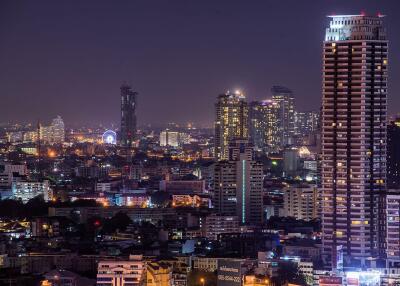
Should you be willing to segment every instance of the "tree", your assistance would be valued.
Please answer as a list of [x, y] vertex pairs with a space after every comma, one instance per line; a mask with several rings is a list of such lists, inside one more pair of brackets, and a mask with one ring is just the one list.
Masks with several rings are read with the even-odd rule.
[[116, 232], [117, 230], [121, 231], [125, 231], [128, 225], [132, 223], [132, 220], [128, 217], [126, 213], [122, 212], [118, 212], [118, 213], [114, 215], [111, 219], [105, 220], [103, 225], [102, 232], [107, 234]]
[[305, 278], [299, 271], [298, 266], [296, 263], [289, 261], [285, 262], [281, 262], [279, 263], [278, 276], [271, 279], [274, 283], [274, 285], [282, 285], [286, 283], [291, 283], [301, 285], [307, 285]]

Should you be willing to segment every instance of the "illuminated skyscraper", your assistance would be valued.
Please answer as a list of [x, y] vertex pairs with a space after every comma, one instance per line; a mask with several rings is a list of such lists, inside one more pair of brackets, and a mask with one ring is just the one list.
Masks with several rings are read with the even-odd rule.
[[271, 100], [265, 100], [258, 102], [258, 101], [250, 103], [249, 112], [249, 116], [250, 134], [251, 142], [254, 144], [255, 150], [260, 151], [266, 152], [266, 153], [279, 151], [280, 147], [280, 137], [278, 122], [278, 118], [280, 109], [278, 104]]
[[123, 147], [132, 147], [135, 139], [136, 139], [137, 126], [136, 115], [136, 111], [137, 97], [138, 93], [132, 90], [132, 87], [126, 84], [123, 84], [120, 89], [121, 91], [121, 123], [120, 138], [120, 142]]
[[253, 147], [247, 143], [247, 140], [232, 140], [229, 147], [229, 160], [225, 161], [220, 161], [215, 164], [214, 175], [214, 205], [219, 215], [238, 216], [241, 224], [261, 224], [263, 220], [262, 201], [263, 175], [263, 164], [254, 160]]
[[248, 139], [248, 106], [244, 95], [239, 92], [233, 93], [227, 93], [218, 96], [218, 101], [215, 105], [216, 116], [215, 121], [215, 155], [218, 160], [228, 160], [228, 150], [229, 142], [234, 139]]
[[295, 133], [295, 110], [293, 92], [289, 89], [285, 87], [281, 86], [274, 86], [271, 88], [272, 98], [273, 102], [278, 105], [279, 111], [277, 119], [277, 122], [281, 148], [293, 143], [293, 137]]
[[323, 44], [322, 158], [322, 181], [323, 203], [322, 223], [323, 237], [323, 255], [335, 267], [338, 249], [343, 248], [345, 264], [369, 266], [374, 259], [383, 256], [385, 234], [384, 207], [384, 195], [386, 187], [386, 125], [387, 103], [387, 69], [388, 45], [382, 16], [347, 15], [343, 16], [330, 16], [330, 25], [326, 30], [325, 40]]

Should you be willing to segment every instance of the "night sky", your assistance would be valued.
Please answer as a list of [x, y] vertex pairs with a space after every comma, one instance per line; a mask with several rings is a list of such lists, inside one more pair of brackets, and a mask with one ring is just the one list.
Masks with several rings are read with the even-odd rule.
[[3, 1], [0, 6], [0, 122], [48, 120], [58, 114], [62, 116], [67, 124], [119, 124], [120, 105], [119, 86], [125, 81], [132, 84], [135, 90], [139, 92], [138, 124], [192, 121], [204, 125], [211, 125], [214, 117], [214, 104], [217, 94], [240, 87], [251, 101], [268, 97], [271, 85], [285, 85], [295, 92], [296, 104], [300, 110], [318, 109], [321, 101], [321, 60], [324, 30], [328, 23], [327, 14], [358, 14], [362, 11], [373, 15], [379, 12], [384, 13], [390, 42], [389, 75], [389, 113], [400, 112], [400, 0], [341, 1], [305, 0], [282, 1], [185, 0], [143, 1]]

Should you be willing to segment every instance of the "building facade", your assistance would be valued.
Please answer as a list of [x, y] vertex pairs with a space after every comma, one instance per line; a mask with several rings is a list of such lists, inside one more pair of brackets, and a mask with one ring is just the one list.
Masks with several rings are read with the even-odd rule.
[[122, 286], [126, 285], [135, 286], [143, 285], [146, 279], [146, 266], [141, 256], [132, 255], [129, 260], [123, 261], [101, 261], [98, 263], [97, 282], [96, 286]]
[[386, 124], [387, 102], [387, 71], [388, 45], [382, 16], [346, 15], [342, 16], [330, 16], [330, 24], [326, 31], [323, 47], [323, 92], [322, 115], [322, 180], [323, 202], [322, 224], [323, 234], [323, 257], [335, 267], [338, 248], [343, 248], [345, 265], [369, 265], [372, 258], [383, 257], [385, 231], [384, 214], [384, 194], [386, 187]]

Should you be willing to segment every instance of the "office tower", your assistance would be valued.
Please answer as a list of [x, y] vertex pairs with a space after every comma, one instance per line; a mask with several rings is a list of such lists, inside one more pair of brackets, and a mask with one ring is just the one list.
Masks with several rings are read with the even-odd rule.
[[136, 116], [136, 111], [137, 97], [138, 93], [132, 90], [132, 87], [126, 84], [123, 84], [120, 89], [121, 91], [121, 121], [120, 140], [121, 146], [129, 148], [133, 146], [134, 141], [136, 138], [137, 127]]
[[177, 147], [180, 145], [180, 139], [179, 132], [166, 129], [160, 133], [160, 146], [164, 146]]
[[399, 144], [400, 140], [400, 118], [397, 118], [389, 124], [387, 128], [387, 182], [388, 188], [400, 188], [400, 148]]
[[301, 184], [297, 185], [292, 185], [284, 189], [284, 216], [297, 218], [296, 219], [308, 221], [319, 217], [320, 213], [320, 198], [318, 190], [316, 185]]
[[58, 117], [54, 118], [49, 126], [40, 126], [39, 134], [40, 136], [40, 140], [46, 143], [53, 144], [60, 144], [64, 142], [65, 140], [65, 128], [63, 120], [60, 116], [56, 116]]
[[279, 151], [280, 147], [280, 137], [278, 122], [279, 109], [279, 105], [275, 102], [271, 100], [265, 100], [261, 101], [255, 101], [250, 103], [249, 112], [250, 137], [256, 151], [262, 151], [266, 153], [275, 152]]
[[215, 105], [216, 116], [215, 121], [215, 157], [219, 160], [228, 160], [228, 148], [229, 142], [233, 139], [248, 139], [248, 106], [244, 96], [241, 92], [231, 93], [228, 92], [218, 96], [218, 101]]
[[225, 215], [232, 216], [237, 215], [241, 224], [259, 224], [263, 222], [262, 213], [262, 199], [263, 177], [263, 165], [254, 160], [253, 149], [251, 145], [245, 140], [238, 139], [231, 141], [229, 148], [229, 160], [225, 161], [220, 161], [215, 164], [214, 175], [214, 200], [213, 204], [220, 215]]
[[277, 121], [278, 121], [280, 142], [281, 148], [285, 147], [287, 145], [293, 144], [293, 139], [295, 132], [295, 110], [293, 92], [289, 89], [285, 87], [281, 86], [273, 86], [271, 89], [272, 96], [272, 100], [278, 105], [279, 111]]
[[387, 102], [387, 68], [388, 46], [382, 16], [354, 15], [352, 16], [330, 16], [330, 25], [326, 30], [325, 40], [323, 44], [322, 161], [322, 180], [323, 202], [322, 224], [323, 236], [323, 254], [335, 267], [337, 250], [342, 247], [346, 265], [354, 265], [369, 266], [374, 258], [378, 258], [383, 254], [385, 230], [384, 213], [384, 194], [386, 187], [386, 124]]

